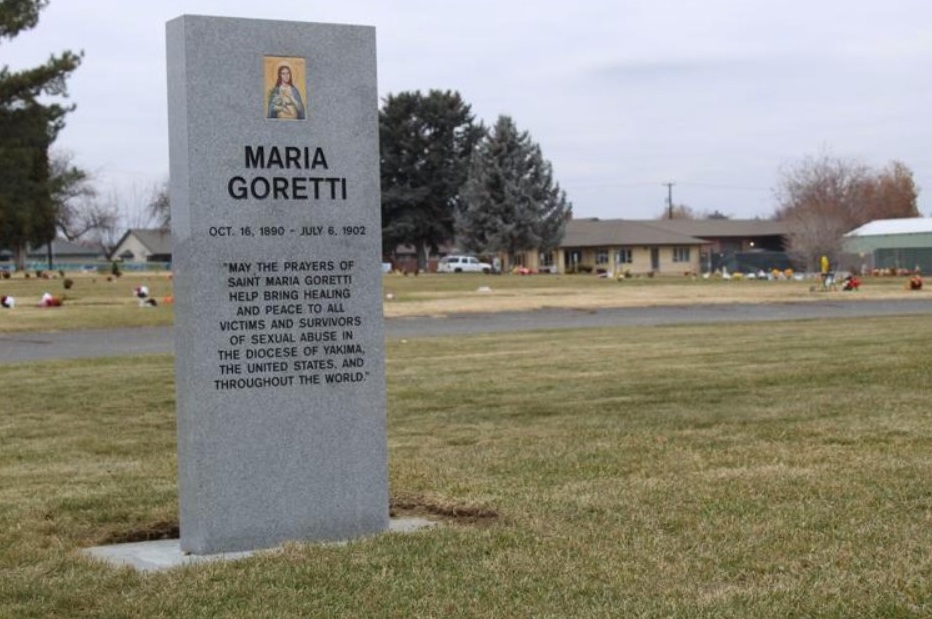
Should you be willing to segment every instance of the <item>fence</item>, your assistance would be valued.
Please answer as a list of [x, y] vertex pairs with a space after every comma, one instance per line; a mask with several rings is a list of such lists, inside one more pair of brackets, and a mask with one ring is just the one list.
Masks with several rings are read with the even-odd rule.
[[[113, 263], [96, 261], [74, 262], [54, 261], [51, 270], [46, 260], [33, 260], [26, 262], [26, 271], [63, 271], [67, 272], [84, 271], [92, 271], [109, 273]], [[124, 272], [158, 272], [171, 270], [171, 262], [119, 262], [119, 269]], [[16, 267], [11, 263], [4, 264], [0, 263], [0, 270], [14, 271]]]
[[932, 248], [900, 248], [896, 249], [876, 249], [873, 254], [873, 263], [872, 268], [879, 269], [901, 269], [914, 270], [918, 268], [924, 273], [932, 273]]

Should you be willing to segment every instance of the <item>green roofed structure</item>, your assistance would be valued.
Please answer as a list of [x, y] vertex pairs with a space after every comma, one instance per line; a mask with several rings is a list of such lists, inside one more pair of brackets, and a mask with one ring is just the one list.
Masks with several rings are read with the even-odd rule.
[[902, 218], [872, 221], [846, 234], [844, 240], [844, 249], [846, 253], [857, 256], [860, 260], [862, 269], [880, 269], [913, 270], [918, 269], [925, 273], [932, 273], [932, 218]]

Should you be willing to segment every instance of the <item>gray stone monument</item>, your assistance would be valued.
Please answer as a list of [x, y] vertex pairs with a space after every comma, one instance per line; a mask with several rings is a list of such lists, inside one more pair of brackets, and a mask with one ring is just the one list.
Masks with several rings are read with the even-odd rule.
[[381, 245], [375, 30], [367, 27], [193, 16], [182, 16], [167, 23], [167, 43], [176, 362], [181, 549], [198, 555], [264, 548], [289, 540], [336, 540], [383, 531], [389, 527], [380, 254]]

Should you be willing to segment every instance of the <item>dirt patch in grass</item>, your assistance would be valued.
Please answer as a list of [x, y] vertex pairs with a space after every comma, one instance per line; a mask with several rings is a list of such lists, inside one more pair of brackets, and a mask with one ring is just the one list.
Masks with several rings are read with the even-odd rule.
[[109, 537], [102, 541], [102, 545], [144, 542], [161, 540], [178, 539], [180, 536], [180, 530], [178, 522], [174, 521], [161, 521], [139, 529], [118, 533]]
[[390, 502], [390, 516], [394, 518], [399, 517], [418, 517], [469, 524], [478, 524], [489, 523], [498, 519], [499, 515], [495, 510], [483, 507], [436, 501], [420, 497], [406, 497], [402, 498], [392, 498]]
[[[390, 501], [390, 514], [391, 518], [406, 517], [420, 517], [436, 520], [469, 524], [479, 524], [488, 523], [498, 518], [498, 512], [487, 508], [460, 504], [449, 502], [447, 503], [429, 500], [422, 497], [407, 497]], [[138, 529], [117, 533], [102, 540], [100, 545], [106, 545], [143, 542], [162, 540], [179, 539], [180, 530], [178, 521], [161, 521]]]

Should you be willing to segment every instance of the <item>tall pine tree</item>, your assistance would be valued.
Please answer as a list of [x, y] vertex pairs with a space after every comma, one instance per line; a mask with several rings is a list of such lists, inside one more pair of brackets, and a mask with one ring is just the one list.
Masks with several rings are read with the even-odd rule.
[[[26, 246], [49, 243], [55, 237], [56, 207], [52, 195], [49, 170], [49, 148], [64, 124], [64, 116], [74, 107], [38, 101], [41, 96], [67, 97], [66, 79], [80, 64], [81, 56], [65, 50], [60, 56], [53, 56], [42, 66], [15, 72], [4, 66], [0, 71], [0, 246], [6, 246], [14, 251], [17, 268], [24, 268]], [[0, 0], [0, 40], [13, 38], [21, 32], [36, 27], [40, 13], [49, 0]]]
[[457, 211], [456, 228], [456, 240], [464, 249], [482, 254], [506, 253], [511, 261], [518, 252], [533, 250], [548, 251], [559, 245], [564, 233], [566, 220], [571, 216], [572, 206], [558, 184], [554, 182], [551, 164], [543, 158], [540, 146], [533, 142], [528, 132], [520, 132], [510, 117], [500, 116], [488, 137], [479, 144], [471, 161], [468, 179], [463, 191], [463, 206]]
[[409, 244], [417, 248], [419, 267], [425, 269], [428, 250], [436, 252], [440, 245], [453, 239], [454, 213], [460, 201], [460, 190], [466, 179], [469, 158], [484, 129], [475, 124], [471, 109], [456, 92], [432, 90], [426, 96], [419, 92], [406, 92], [386, 97], [380, 115], [380, 134], [383, 252], [389, 256], [398, 244]]

